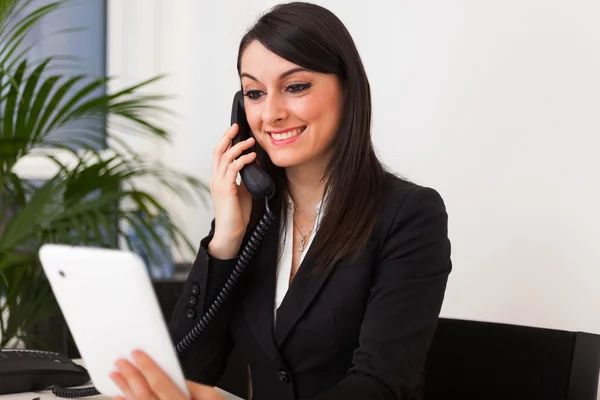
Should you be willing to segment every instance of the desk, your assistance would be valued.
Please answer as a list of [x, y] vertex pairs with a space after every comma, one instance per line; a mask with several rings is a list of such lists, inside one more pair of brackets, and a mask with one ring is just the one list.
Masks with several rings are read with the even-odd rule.
[[[30, 400], [38, 398], [41, 400], [62, 399], [55, 396], [49, 391], [41, 391], [39, 392], [33, 392], [23, 393], [4, 395], [0, 395], [0, 400]], [[221, 390], [226, 400], [243, 400], [236, 396]], [[91, 397], [83, 398], [81, 399], [98, 400], [110, 400], [113, 398], [106, 396], [93, 396]], [[93, 384], [91, 382], [88, 384], [76, 387], [77, 388], [83, 388], [92, 386]], [[78, 364], [82, 364], [80, 359], [72, 360]]]
[[[53, 399], [55, 400], [60, 398], [55, 396], [49, 391], [45, 391], [43, 392], [33, 392], [16, 394], [4, 395], [0, 395], [0, 400], [31, 400], [39, 397], [40, 400], [48, 400]], [[92, 396], [84, 399], [95, 400], [109, 400], [112, 398], [105, 396]], [[242, 400], [238, 397], [233, 395], [226, 392], [223, 392], [225, 399], [230, 400]]]

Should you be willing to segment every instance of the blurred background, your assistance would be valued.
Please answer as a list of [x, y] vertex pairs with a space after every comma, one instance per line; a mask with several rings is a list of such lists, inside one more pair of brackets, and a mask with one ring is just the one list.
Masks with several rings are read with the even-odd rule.
[[[341, 18], [353, 35], [371, 81], [374, 108], [373, 139], [381, 159], [393, 170], [419, 183], [439, 189], [448, 206], [454, 265], [442, 314], [446, 316], [600, 333], [600, 109], [600, 3], [594, 0], [462, 1], [368, 1], [352, 3], [332, 0], [315, 2], [329, 8]], [[112, 90], [164, 73], [169, 76], [152, 86], [158, 92], [173, 95], [166, 105], [178, 115], [168, 125], [174, 136], [172, 145], [156, 144], [138, 148], [163, 163], [209, 182], [212, 148], [228, 126], [232, 95], [239, 87], [235, 66], [238, 42], [245, 31], [274, 1], [129, 0], [108, 2], [106, 25], [106, 67], [108, 75], [117, 77]], [[208, 232], [213, 207], [187, 207], [170, 198], [164, 199], [194, 245]], [[194, 255], [177, 253], [177, 261], [190, 262]]]
[[[597, 0], [359, 1], [325, 0], [316, 2], [332, 10], [345, 23], [354, 38], [370, 80], [374, 105], [373, 140], [379, 156], [392, 170], [420, 184], [433, 187], [443, 195], [449, 214], [454, 266], [441, 316], [600, 334], [600, 46], [600, 4]], [[244, 32], [275, 1], [123, 0], [80, 0], [49, 15], [31, 31], [30, 38], [48, 38], [31, 47], [31, 60], [60, 54], [80, 57], [79, 68], [93, 77], [109, 76], [114, 79], [93, 93], [114, 93], [164, 74], [162, 78], [135, 90], [139, 95], [168, 97], [146, 100], [172, 111], [164, 114], [150, 113], [151, 121], [169, 133], [170, 142], [160, 139], [160, 131], [147, 135], [130, 135], [131, 126], [147, 129], [126, 115], [105, 113], [96, 132], [108, 131], [106, 146], [98, 145], [99, 151], [109, 151], [114, 136], [132, 148], [146, 167], [158, 165], [174, 173], [197, 201], [187, 201], [180, 191], [150, 183], [146, 176], [134, 177], [137, 184], [163, 206], [149, 213], [158, 216], [165, 211], [192, 246], [168, 242], [168, 250], [139, 250], [162, 257], [167, 266], [157, 267], [156, 278], [184, 277], [194, 257], [194, 249], [210, 228], [212, 205], [203, 184], [209, 181], [212, 149], [229, 125], [232, 96], [240, 88], [236, 70], [237, 47]], [[23, 179], [42, 182], [53, 177], [61, 169], [50, 157], [22, 156], [12, 170]], [[78, 164], [72, 150], [55, 148], [46, 150], [69, 165]], [[129, 196], [117, 200], [134, 205], [132, 215], [148, 212]], [[121, 229], [134, 242], [145, 230]], [[84, 30], [49, 37], [52, 32], [83, 26]], [[52, 133], [65, 144], [73, 138], [67, 132]]]

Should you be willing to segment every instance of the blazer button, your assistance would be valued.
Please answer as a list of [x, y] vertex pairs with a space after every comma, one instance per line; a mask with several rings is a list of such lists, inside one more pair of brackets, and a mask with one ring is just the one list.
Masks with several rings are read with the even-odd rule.
[[192, 295], [191, 297], [190, 295], [189, 303], [190, 305], [195, 306], [198, 304], [198, 300], [197, 296]]
[[288, 383], [290, 382], [290, 378], [288, 373], [286, 371], [282, 370], [278, 370], [277, 372], [277, 376], [280, 381], [284, 383]]
[[194, 319], [196, 315], [196, 311], [193, 309], [189, 308], [188, 310], [187, 308], [187, 317], [190, 319]]
[[200, 288], [198, 284], [194, 283], [191, 288], [191, 290], [192, 294], [196, 296], [200, 294]]

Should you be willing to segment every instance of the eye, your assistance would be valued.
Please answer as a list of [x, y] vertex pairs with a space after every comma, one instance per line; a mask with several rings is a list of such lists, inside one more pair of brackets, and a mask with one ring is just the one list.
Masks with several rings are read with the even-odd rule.
[[303, 91], [306, 90], [311, 87], [311, 83], [293, 83], [295, 84], [291, 84], [285, 89], [288, 91], [292, 93], [298, 93]]
[[244, 95], [245, 96], [252, 100], [256, 100], [258, 99], [262, 96], [263, 92], [258, 90], [249, 90], [245, 92]]

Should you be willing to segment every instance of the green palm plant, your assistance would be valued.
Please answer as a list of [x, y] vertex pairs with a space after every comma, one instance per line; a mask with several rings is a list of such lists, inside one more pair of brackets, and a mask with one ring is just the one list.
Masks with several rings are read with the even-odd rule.
[[[194, 249], [154, 194], [139, 188], [139, 182], [153, 181], [152, 187], [169, 191], [185, 201], [203, 200], [207, 189], [203, 183], [191, 177], [146, 161], [128, 146], [124, 138], [112, 132], [112, 127], [121, 126], [136, 135], [145, 135], [150, 139], [169, 141], [169, 133], [150, 117], [167, 111], [160, 106], [163, 96], [139, 93], [161, 77], [152, 79], [110, 94], [96, 94], [98, 89], [106, 86], [108, 78], [93, 79], [87, 76], [58, 73], [54, 67], [55, 57], [34, 61], [28, 59], [28, 49], [23, 46], [24, 38], [40, 20], [64, 5], [64, 0], [50, 3], [23, 14], [33, 0], [0, 0], [0, 349], [19, 339], [29, 347], [44, 347], [40, 340], [29, 333], [32, 327], [50, 318], [59, 311], [39, 263], [37, 251], [44, 242], [117, 248], [121, 240], [129, 241], [127, 232], [134, 232], [140, 239], [145, 251], [151, 258], [172, 244]], [[53, 162], [57, 171], [53, 177], [38, 185], [16, 174], [15, 166], [26, 157], [45, 157]], [[69, 153], [71, 162], [60, 161], [50, 150], [57, 150]], [[69, 141], [59, 138], [52, 133], [69, 129]], [[165, 228], [167, 238], [159, 236], [154, 229], [158, 222]], [[105, 117], [110, 123], [107, 129], [91, 122]]]

